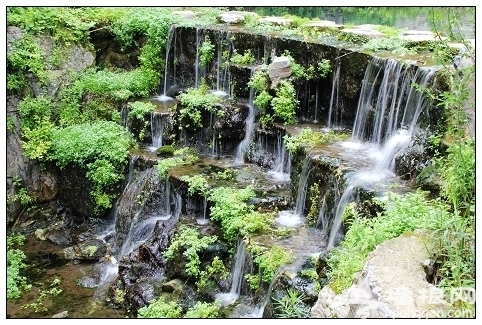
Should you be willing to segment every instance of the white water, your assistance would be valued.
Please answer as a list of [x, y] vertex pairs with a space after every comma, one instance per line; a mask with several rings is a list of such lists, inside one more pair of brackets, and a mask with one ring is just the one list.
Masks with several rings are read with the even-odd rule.
[[240, 239], [238, 243], [237, 251], [235, 257], [235, 264], [232, 273], [232, 280], [231, 289], [229, 293], [222, 293], [216, 295], [216, 300], [220, 301], [222, 306], [226, 306], [231, 304], [235, 302], [239, 297], [241, 290], [244, 272], [246, 257], [247, 257], [246, 244], [244, 240]]
[[162, 97], [162, 102], [168, 100], [173, 98], [167, 96], [167, 85], [169, 77], [168, 74], [169, 58], [169, 54], [173, 37], [174, 31], [174, 25], [171, 25], [168, 32], [168, 37], [166, 45], [165, 67], [164, 80], [164, 85]]
[[335, 240], [337, 240], [338, 233], [341, 226], [341, 224], [345, 207], [351, 202], [353, 201], [353, 195], [354, 185], [349, 185], [341, 197], [337, 207], [334, 220], [331, 229], [330, 234], [327, 245], [327, 251], [333, 248], [335, 244]]
[[[334, 73], [332, 87], [330, 103], [328, 119], [327, 127], [330, 128], [333, 126], [338, 126], [341, 124], [341, 121], [338, 121], [338, 117], [339, 95], [339, 80], [340, 68], [341, 64], [339, 60], [337, 63], [337, 67]], [[334, 104], [335, 96], [336, 98], [335, 105]], [[332, 118], [334, 121], [333, 125], [332, 124]], [[334, 108], [335, 112], [333, 113]], [[336, 92], [336, 96], [335, 95]]]
[[287, 151], [285, 146], [283, 137], [279, 131], [277, 137], [276, 147], [273, 149], [276, 153], [276, 158], [274, 166], [271, 170], [266, 173], [271, 176], [274, 181], [281, 182], [290, 182], [291, 162], [291, 154]]
[[163, 126], [163, 114], [159, 113], [160, 112], [153, 111], [151, 114], [151, 130], [152, 146], [156, 149], [160, 148], [162, 146]]
[[[253, 133], [254, 125], [255, 113], [256, 109], [253, 104], [254, 98], [254, 89], [250, 86], [249, 95], [249, 101], [248, 105], [249, 109], [249, 114], [245, 121], [245, 136], [238, 146], [235, 160], [235, 164], [239, 165], [244, 163], [244, 154], [251, 142]], [[253, 70], [251, 70], [251, 78], [253, 74]]]
[[199, 68], [199, 47], [200, 39], [199, 34], [200, 30], [197, 26], [196, 31], [196, 56], [194, 69], [195, 71], [195, 88], [198, 88], [199, 84], [199, 76], [198, 72]]

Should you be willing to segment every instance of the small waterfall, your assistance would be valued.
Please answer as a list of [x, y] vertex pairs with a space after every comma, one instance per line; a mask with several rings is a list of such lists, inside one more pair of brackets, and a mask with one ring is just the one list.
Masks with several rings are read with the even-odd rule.
[[129, 162], [129, 166], [128, 173], [125, 186], [124, 185], [124, 190], [126, 189], [132, 180], [134, 172], [139, 156], [137, 155], [132, 154]]
[[304, 211], [306, 197], [308, 184], [308, 180], [311, 164], [312, 158], [308, 155], [307, 155], [304, 160], [301, 173], [298, 187], [298, 191], [297, 195], [295, 213], [298, 215], [302, 216]]
[[245, 318], [263, 318], [264, 310], [267, 305], [270, 301], [271, 300], [271, 296], [274, 285], [278, 279], [279, 275], [281, 274], [282, 268], [283, 267], [280, 267], [275, 274], [268, 288], [265, 298], [263, 302], [259, 307], [255, 309], [253, 313], [247, 317]]
[[316, 223], [315, 228], [321, 229], [322, 233], [326, 233], [328, 229], [328, 226], [329, 220], [327, 217], [327, 212], [326, 214], [327, 206], [326, 199], [327, 193], [323, 196], [323, 200], [320, 209], [318, 213], [318, 218]]
[[196, 56], [194, 69], [195, 71], [195, 88], [198, 88], [199, 84], [199, 48], [200, 38], [199, 36], [200, 30], [197, 26], [196, 28]]
[[330, 128], [332, 127], [332, 118], [333, 120], [333, 127], [341, 126], [341, 112], [339, 112], [339, 77], [340, 73], [341, 61], [337, 59], [336, 69], [334, 72], [333, 78], [331, 95], [329, 111], [327, 127]]
[[[291, 166], [291, 154], [287, 151], [285, 146], [283, 137], [281, 132], [277, 132], [277, 140], [275, 144], [274, 151], [276, 155], [275, 160], [274, 166], [271, 170], [266, 173], [272, 176], [274, 180], [285, 182], [289, 182], [290, 178]], [[266, 151], [269, 149], [264, 148], [262, 144], [259, 145]]]
[[207, 205], [207, 197], [205, 196], [203, 196], [203, 217], [202, 219], [200, 218], [196, 220], [199, 225], [205, 225], [209, 223], [208, 219], [206, 219]]
[[[250, 143], [252, 138], [254, 126], [255, 112], [256, 108], [255, 108], [253, 103], [254, 99], [254, 89], [250, 86], [249, 95], [249, 101], [248, 105], [249, 109], [249, 114], [245, 121], [245, 136], [238, 146], [237, 151], [235, 162], [237, 164], [244, 164], [244, 154]], [[253, 69], [252, 68], [250, 79], [253, 74]]]
[[121, 109], [121, 125], [129, 132], [130, 132], [129, 119], [129, 109], [128, 105], [123, 105]]
[[231, 96], [230, 81], [230, 74], [229, 67], [227, 64], [223, 67], [222, 57], [223, 49], [223, 42], [227, 42], [226, 43], [228, 47], [227, 51], [232, 52], [233, 45], [231, 39], [230, 39], [232, 33], [228, 31], [224, 37], [221, 33], [218, 41], [217, 54], [217, 64], [216, 66], [217, 70], [216, 85], [216, 89], [214, 93], [223, 96]]
[[237, 249], [235, 257], [235, 263], [234, 267], [232, 271], [232, 278], [231, 289], [229, 293], [224, 293], [216, 295], [216, 299], [220, 300], [223, 306], [229, 305], [235, 302], [238, 298], [240, 294], [243, 278], [244, 272], [244, 268], [247, 255], [246, 244], [243, 239], [239, 239], [238, 242]]
[[317, 116], [318, 106], [319, 90], [319, 84], [316, 85], [315, 102], [314, 119], [313, 123], [318, 123]]
[[164, 79], [164, 83], [163, 94], [161, 98], [169, 99], [171, 98], [167, 96], [167, 92], [168, 86], [167, 88], [169, 77], [168, 73], [169, 59], [169, 54], [173, 37], [174, 33], [175, 27], [174, 25], [171, 25], [168, 32], [168, 36], [166, 44], [165, 68]]
[[152, 146], [157, 149], [161, 147], [162, 146], [163, 126], [163, 114], [159, 112], [153, 111], [151, 114], [151, 130]]
[[304, 215], [303, 215], [306, 197], [308, 184], [308, 179], [310, 171], [312, 158], [308, 154], [304, 160], [301, 173], [300, 178], [298, 185], [298, 191], [296, 201], [296, 206], [294, 211], [280, 211], [275, 221], [280, 224], [287, 227], [296, 227], [302, 225], [304, 222]]
[[327, 246], [326, 250], [328, 251], [332, 249], [336, 243], [339, 232], [341, 225], [345, 208], [349, 203], [353, 201], [353, 197], [354, 187], [353, 185], [349, 185], [345, 190], [340, 199], [337, 206], [334, 220], [331, 228]]

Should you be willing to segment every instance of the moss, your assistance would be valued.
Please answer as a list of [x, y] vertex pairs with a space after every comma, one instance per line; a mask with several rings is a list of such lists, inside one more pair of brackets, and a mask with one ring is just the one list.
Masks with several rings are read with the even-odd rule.
[[175, 150], [174, 146], [170, 145], [165, 145], [161, 147], [157, 150], [157, 155], [163, 157], [173, 156]]

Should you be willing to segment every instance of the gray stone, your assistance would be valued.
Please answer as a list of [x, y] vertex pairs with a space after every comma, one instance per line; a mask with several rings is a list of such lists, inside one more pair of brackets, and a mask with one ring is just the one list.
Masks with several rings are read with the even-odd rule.
[[219, 18], [221, 22], [232, 24], [238, 24], [244, 22], [246, 15], [259, 16], [255, 13], [239, 11], [228, 11], [230, 12], [225, 12], [220, 15]]
[[276, 57], [271, 64], [270, 64], [268, 73], [271, 80], [274, 81], [279, 81], [280, 79], [289, 77], [292, 74], [290, 58], [282, 56], [280, 57]]
[[179, 279], [173, 279], [163, 284], [161, 288], [163, 292], [182, 292], [184, 287], [184, 283]]

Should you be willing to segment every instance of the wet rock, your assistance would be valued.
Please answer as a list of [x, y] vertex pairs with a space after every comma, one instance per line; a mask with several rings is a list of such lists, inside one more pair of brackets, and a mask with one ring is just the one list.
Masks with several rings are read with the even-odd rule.
[[98, 260], [105, 255], [107, 250], [106, 245], [102, 240], [96, 239], [92, 239], [84, 242], [75, 246], [68, 247], [62, 250], [63, 251], [63, 255], [65, 259], [76, 260]]
[[239, 11], [230, 11], [228, 12], [223, 13], [219, 16], [219, 20], [222, 22], [232, 24], [238, 24], [244, 22], [246, 14], [247, 15], [258, 16], [256, 13]]
[[184, 284], [184, 283], [182, 280], [178, 279], [173, 279], [163, 284], [161, 288], [163, 290], [161, 291], [170, 292], [175, 292], [179, 293], [183, 292]]
[[47, 238], [47, 230], [45, 229], [37, 229], [35, 232], [35, 237], [41, 240], [46, 240]]
[[68, 245], [72, 244], [72, 241], [64, 235], [60, 234], [52, 233], [54, 234], [49, 234], [47, 238], [49, 241], [56, 245], [62, 246], [64, 245]]
[[65, 311], [58, 313], [51, 317], [54, 318], [67, 318], [68, 316], [68, 311]]
[[[277, 84], [281, 79], [289, 77], [292, 73], [291, 66], [290, 58], [282, 56], [280, 57], [276, 57], [273, 61], [269, 67], [268, 73], [272, 83]], [[272, 88], [276, 87], [272, 85]]]

